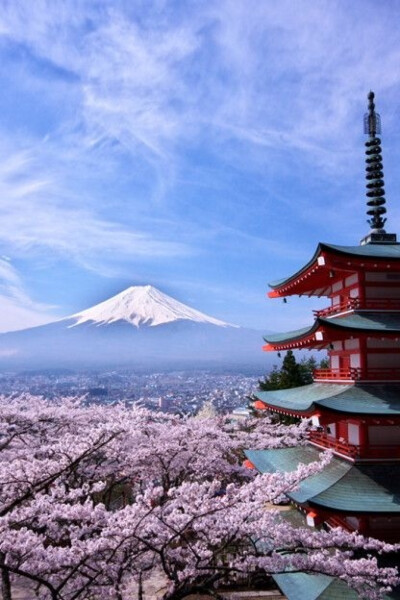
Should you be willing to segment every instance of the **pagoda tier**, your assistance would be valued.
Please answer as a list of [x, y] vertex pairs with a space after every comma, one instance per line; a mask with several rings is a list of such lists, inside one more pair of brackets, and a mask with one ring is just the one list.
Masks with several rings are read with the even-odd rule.
[[335, 453], [351, 461], [367, 460], [371, 462], [389, 458], [395, 461], [400, 461], [400, 384], [337, 384], [315, 383], [304, 387], [256, 393], [257, 399], [253, 407], [259, 411], [266, 410], [286, 416], [312, 419], [313, 426], [309, 435], [309, 443], [322, 449], [328, 448], [335, 451]]
[[[366, 308], [374, 308], [374, 300], [381, 299], [381, 290], [369, 289], [367, 287], [376, 288], [376, 281], [381, 285], [384, 280], [388, 286], [395, 287], [398, 300], [397, 306], [400, 311], [400, 244], [369, 244], [362, 246], [337, 246], [320, 243], [313, 257], [307, 264], [294, 274], [282, 280], [268, 284], [272, 289], [268, 295], [272, 298], [294, 295], [321, 296], [333, 297], [338, 296], [347, 296], [353, 299], [358, 298]], [[366, 282], [366, 298], [357, 289]], [[375, 291], [379, 291], [379, 297], [374, 296]]]
[[[344, 416], [348, 418], [358, 415], [364, 419], [368, 417], [375, 419], [387, 418], [391, 420], [395, 417], [400, 419], [400, 384], [391, 384], [387, 383], [379, 384], [354, 384], [315, 383], [305, 386], [288, 389], [256, 392], [257, 399], [264, 404], [263, 409], [267, 406], [277, 412], [281, 412], [293, 416], [310, 417], [317, 414], [321, 416], [326, 415], [325, 421], [335, 415]], [[399, 432], [399, 445], [400, 443], [400, 430]]]
[[[293, 491], [286, 493], [289, 499], [310, 515], [311, 519], [326, 523], [331, 526], [341, 525], [349, 530], [355, 530], [385, 540], [397, 539], [400, 522], [400, 463], [389, 462], [372, 464], [352, 463], [334, 455], [328, 466], [321, 472], [304, 480]], [[246, 451], [247, 458], [260, 473], [283, 472], [290, 472], [296, 469], [299, 464], [308, 464], [319, 459], [319, 450], [311, 446], [271, 450], [252, 450]]]
[[317, 317], [312, 326], [293, 331], [277, 334], [269, 334], [263, 338], [268, 343], [264, 347], [264, 351], [274, 351], [297, 348], [326, 348], [335, 341], [357, 338], [373, 338], [393, 340], [400, 340], [400, 313], [378, 312], [357, 311], [344, 316], [327, 318]]
[[331, 367], [327, 369], [320, 369], [314, 372], [314, 381], [340, 382], [355, 381], [400, 381], [400, 312], [384, 311], [357, 311], [349, 312], [340, 316], [322, 317], [318, 316], [310, 327], [279, 334], [270, 334], [264, 337], [267, 344], [262, 348], [266, 351], [278, 351], [292, 349], [327, 349]]

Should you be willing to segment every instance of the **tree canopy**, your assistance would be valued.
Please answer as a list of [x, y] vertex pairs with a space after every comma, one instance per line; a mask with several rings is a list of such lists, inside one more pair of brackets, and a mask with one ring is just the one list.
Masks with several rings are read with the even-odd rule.
[[313, 371], [317, 368], [327, 368], [327, 359], [322, 359], [319, 365], [313, 356], [307, 359], [303, 358], [300, 362], [296, 362], [296, 358], [292, 350], [287, 350], [280, 369], [275, 366], [269, 375], [267, 375], [264, 379], [259, 381], [259, 388], [263, 391], [268, 391], [278, 389], [284, 389], [302, 386], [312, 383], [313, 379]]
[[267, 418], [233, 424], [226, 418], [182, 418], [117, 406], [87, 406], [73, 399], [50, 403], [27, 395], [19, 398], [0, 398], [0, 567], [4, 600], [11, 600], [16, 585], [23, 581], [28, 582], [36, 597], [43, 600], [136, 600], [132, 585], [156, 572], [165, 578], [164, 600], [180, 600], [194, 593], [209, 593], [218, 598], [218, 588], [225, 583], [238, 581], [249, 572], [278, 573], [288, 569], [324, 573], [340, 577], [366, 598], [378, 598], [378, 587], [397, 583], [396, 569], [378, 569], [376, 558], [367, 554], [392, 550], [392, 546], [338, 529], [327, 532], [295, 527], [276, 512], [266, 509], [266, 503], [276, 503], [301, 480], [319, 471], [331, 459], [324, 453], [320, 462], [301, 466], [291, 473], [259, 474], [242, 466], [242, 448], [274, 448], [304, 443], [305, 424], [288, 427], [274, 424]]

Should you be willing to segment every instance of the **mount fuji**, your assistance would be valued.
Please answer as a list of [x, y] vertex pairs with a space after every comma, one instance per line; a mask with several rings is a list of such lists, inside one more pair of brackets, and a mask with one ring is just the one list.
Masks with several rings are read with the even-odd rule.
[[207, 323], [224, 327], [230, 327], [228, 323], [215, 319], [185, 305], [150, 285], [144, 286], [131, 286], [119, 294], [93, 307], [73, 315], [65, 320], [76, 319], [74, 326], [89, 323], [100, 325], [108, 325], [120, 321], [124, 321], [138, 328], [143, 327], [152, 327], [183, 320], [199, 323]]
[[118, 294], [92, 307], [70, 316], [42, 326], [0, 334], [0, 368], [21, 368], [25, 369], [62, 368], [135, 367], [156, 370], [163, 368], [182, 369], [186, 368], [259, 367], [264, 370], [267, 362], [264, 354], [261, 350], [262, 336], [260, 332], [236, 326], [209, 316], [182, 303], [153, 287], [149, 285], [130, 287]]

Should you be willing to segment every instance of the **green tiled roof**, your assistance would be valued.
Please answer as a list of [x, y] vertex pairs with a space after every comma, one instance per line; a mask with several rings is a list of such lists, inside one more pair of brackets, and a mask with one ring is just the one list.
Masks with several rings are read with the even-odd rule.
[[393, 260], [400, 259], [400, 244], [368, 244], [361, 246], [340, 246], [322, 243], [320, 243], [310, 261], [294, 274], [290, 276], [274, 282], [268, 283], [271, 288], [278, 288], [285, 283], [295, 278], [303, 272], [316, 261], [317, 257], [324, 251], [331, 251], [350, 256], [363, 257], [367, 258], [388, 259]]
[[325, 397], [316, 403], [320, 406], [341, 412], [348, 413], [383, 415], [400, 415], [400, 384], [386, 384], [357, 384], [350, 386], [342, 386], [344, 389], [336, 396]]
[[356, 312], [342, 317], [322, 318], [316, 319], [322, 324], [337, 327], [361, 330], [382, 331], [395, 332], [400, 330], [400, 313], [378, 313], [363, 311], [361, 312]]
[[[263, 473], [280, 471], [283, 472], [290, 472], [295, 470], [300, 463], [307, 464], [319, 460], [320, 451], [313, 447], [310, 446], [306, 447], [298, 447], [268, 450], [258, 450], [254, 451], [248, 450], [245, 452], [248, 459], [253, 463], [257, 470]], [[301, 482], [297, 489], [287, 494], [289, 498], [298, 503], [305, 503], [311, 498], [319, 494], [337, 482], [353, 466], [348, 461], [332, 459], [328, 466], [321, 472]]]
[[302, 446], [296, 447], [280, 449], [262, 450], [246, 450], [245, 453], [247, 457], [254, 465], [259, 472], [264, 473], [270, 473], [278, 471], [287, 472], [293, 471], [299, 463], [308, 464], [318, 459], [319, 454], [314, 448]]
[[[291, 499], [297, 503], [303, 504], [307, 502], [311, 505], [347, 512], [388, 513], [400, 513], [400, 464], [355, 464], [334, 456], [328, 466], [321, 472], [302, 481], [295, 490], [285, 494]], [[296, 447], [270, 450], [245, 451], [246, 456], [261, 473], [283, 471], [281, 472], [293, 472], [300, 463], [307, 464], [319, 458], [319, 451], [313, 447]]]
[[338, 510], [372, 513], [391, 513], [395, 512], [400, 513], [400, 466], [396, 463], [391, 464], [367, 465], [361, 464], [353, 467], [336, 483], [321, 493], [309, 499], [311, 503], [317, 505]]
[[276, 390], [256, 393], [257, 398], [271, 406], [285, 410], [300, 412], [309, 412], [317, 407], [321, 407], [344, 413], [378, 415], [400, 415], [400, 384], [342, 384], [314, 383], [305, 386], [283, 390]]
[[352, 246], [342, 246], [322, 243], [318, 246], [322, 250], [332, 250], [336, 252], [344, 254], [369, 258], [388, 259], [400, 259], [400, 244], [371, 244]]
[[321, 574], [293, 573], [274, 575], [273, 578], [284, 595], [290, 600], [357, 600], [359, 597], [356, 592], [347, 586], [344, 582], [330, 576]]
[[325, 326], [360, 331], [382, 332], [391, 333], [400, 332], [400, 313], [376, 313], [364, 311], [360, 311], [341, 317], [321, 318], [317, 318], [311, 326], [304, 328], [292, 331], [274, 334], [269, 334], [264, 337], [265, 341], [271, 343], [282, 343], [297, 340], [312, 334], [321, 326]]
[[274, 343], [285, 342], [289, 340], [293, 340], [300, 339], [306, 335], [310, 334], [317, 329], [319, 324], [317, 319], [314, 324], [310, 327], [306, 327], [301, 329], [296, 330], [282, 333], [272, 334], [268, 334], [263, 338], [267, 342]]
[[335, 397], [342, 393], [349, 388], [354, 387], [353, 384], [349, 385], [322, 383], [314, 383], [312, 384], [294, 388], [261, 392], [256, 392], [257, 398], [275, 407], [285, 409], [299, 411], [306, 411], [312, 408], [312, 406], [320, 401], [331, 397]]

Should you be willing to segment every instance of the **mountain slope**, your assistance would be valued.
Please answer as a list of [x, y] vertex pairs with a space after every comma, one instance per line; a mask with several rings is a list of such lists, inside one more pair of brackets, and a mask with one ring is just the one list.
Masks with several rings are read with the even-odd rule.
[[93, 307], [58, 321], [42, 326], [4, 334], [0, 334], [0, 368], [44, 368], [52, 367], [89, 368], [122, 366], [129, 367], [141, 367], [154, 370], [165, 367], [178, 368], [237, 366], [259, 365], [263, 372], [266, 362], [265, 354], [261, 351], [262, 333], [235, 326], [209, 316], [181, 303], [151, 286], [131, 287], [117, 295]]
[[152, 327], [180, 320], [185, 320], [202, 323], [208, 323], [219, 326], [228, 327], [227, 323], [213, 318], [187, 306], [150, 285], [145, 286], [131, 286], [119, 294], [93, 307], [73, 315], [66, 319], [76, 319], [74, 326], [89, 322], [96, 323], [102, 325], [109, 324], [119, 321], [125, 321], [137, 327], [146, 326]]

